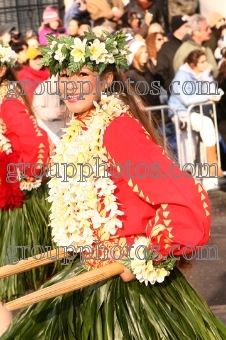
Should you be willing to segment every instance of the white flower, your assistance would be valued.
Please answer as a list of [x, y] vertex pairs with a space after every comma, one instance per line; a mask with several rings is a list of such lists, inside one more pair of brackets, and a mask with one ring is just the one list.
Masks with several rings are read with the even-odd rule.
[[52, 41], [49, 47], [50, 47], [50, 48], [52, 51], [54, 47], [57, 43], [57, 41]]
[[162, 283], [164, 281], [165, 277], [169, 275], [169, 272], [167, 271], [163, 268], [158, 268], [156, 271], [156, 281], [160, 283]]
[[[93, 231], [103, 226], [104, 233], [114, 235], [120, 227], [122, 229], [122, 222], [118, 217], [124, 214], [119, 208], [114, 192], [116, 187], [113, 181], [109, 178], [99, 178], [96, 165], [96, 160], [93, 156], [98, 154], [99, 158], [99, 164], [107, 161], [106, 156], [106, 150], [103, 146], [103, 134], [110, 121], [124, 112], [125, 106], [120, 100], [111, 97], [96, 104], [96, 109], [93, 110], [91, 118], [80, 121], [72, 119], [57, 149], [57, 153], [53, 158], [53, 162], [62, 164], [59, 167], [59, 173], [62, 178], [52, 178], [49, 183], [50, 188], [48, 201], [52, 203], [50, 216], [53, 239], [58, 244], [62, 244], [63, 241], [65, 245], [72, 244], [76, 246], [87, 245], [91, 245], [94, 241]], [[90, 164], [90, 169], [85, 167], [73, 174], [71, 168], [65, 169], [62, 163], [72, 163], [76, 165], [79, 163]], [[85, 177], [81, 182], [81, 170]], [[86, 129], [82, 129], [83, 123], [86, 123]], [[67, 174], [71, 177], [63, 180]], [[105, 215], [100, 211], [109, 212]], [[103, 169], [99, 172], [104, 175]]]
[[84, 39], [82, 42], [80, 38], [75, 38], [74, 41], [74, 45], [70, 46], [72, 47], [71, 55], [73, 56], [74, 60], [74, 62], [78, 62], [83, 61], [84, 63], [85, 59], [85, 52], [87, 39]]
[[60, 64], [61, 62], [62, 64], [62, 62], [66, 57], [67, 56], [62, 53], [62, 47], [66, 44], [60, 44], [59, 43], [58, 48], [55, 52], [54, 59], [58, 60]]
[[105, 55], [109, 53], [108, 52], [105, 47], [106, 47], [104, 42], [100, 42], [100, 40], [99, 39], [95, 39], [90, 45], [89, 48], [91, 55], [89, 60], [96, 61], [96, 64], [99, 64], [99, 62], [104, 62], [105, 60]]

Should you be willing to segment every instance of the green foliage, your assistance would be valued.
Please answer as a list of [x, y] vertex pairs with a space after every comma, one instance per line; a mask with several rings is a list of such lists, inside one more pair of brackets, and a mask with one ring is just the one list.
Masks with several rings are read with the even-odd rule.
[[105, 44], [105, 48], [108, 52], [105, 57], [110, 57], [113, 55], [114, 59], [114, 63], [118, 72], [121, 67], [128, 68], [127, 55], [131, 53], [126, 48], [125, 33], [119, 32], [113, 35], [104, 30], [100, 40], [91, 29], [84, 33], [85, 38], [87, 41], [85, 48], [85, 59], [83, 62], [82, 58], [79, 62], [75, 62], [73, 57], [71, 53], [76, 47], [76, 42], [79, 38], [70, 37], [63, 35], [57, 38], [53, 36], [47, 36], [48, 46], [40, 47], [39, 49], [43, 56], [41, 63], [43, 66], [47, 66], [49, 68], [51, 75], [55, 75], [63, 70], [67, 70], [68, 74], [78, 71], [81, 67], [86, 66], [92, 70], [96, 70], [100, 75], [106, 68], [109, 62], [99, 62], [99, 63], [94, 60], [89, 60], [92, 54], [89, 48], [93, 42], [97, 39]]

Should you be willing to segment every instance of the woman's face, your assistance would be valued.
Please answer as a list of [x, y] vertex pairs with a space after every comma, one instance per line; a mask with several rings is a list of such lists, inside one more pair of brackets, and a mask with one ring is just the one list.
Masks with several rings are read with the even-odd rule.
[[62, 97], [69, 111], [73, 113], [80, 114], [84, 113], [93, 108], [93, 100], [98, 101], [100, 98], [101, 89], [97, 87], [99, 87], [99, 77], [97, 72], [92, 71], [86, 67], [82, 67], [77, 73], [73, 73], [69, 76], [62, 72], [59, 79], [59, 89]]
[[129, 21], [130, 26], [133, 28], [139, 28], [139, 19], [135, 13], [131, 15], [133, 16], [132, 17]]
[[42, 57], [40, 56], [36, 57], [36, 58], [32, 60], [31, 58], [29, 61], [29, 66], [33, 69], [37, 71], [42, 70], [40, 69], [44, 66], [39, 64], [41, 63], [40, 62]]
[[139, 64], [143, 66], [143, 65], [147, 63], [149, 58], [146, 46], [142, 46], [144, 47], [141, 47], [141, 51], [139, 59]]
[[49, 25], [52, 30], [57, 30], [59, 27], [59, 21], [57, 20], [55, 20], [51, 22], [50, 21]]
[[205, 71], [208, 65], [208, 61], [206, 55], [203, 55], [199, 57], [196, 67], [197, 73], [200, 73]]
[[78, 34], [79, 36], [83, 36], [84, 34], [84, 32], [86, 32], [90, 29], [88, 28], [92, 28], [90, 26], [86, 24], [82, 24], [79, 28], [78, 30]]
[[156, 42], [155, 40], [156, 44], [156, 48], [157, 52], [160, 50], [164, 42], [164, 38], [162, 34], [158, 33], [156, 36]]
[[78, 27], [79, 29], [78, 24], [78, 22], [76, 20], [72, 20], [69, 22], [68, 31], [69, 35], [74, 36], [78, 34]]
[[25, 63], [26, 61], [26, 56], [27, 46], [25, 45], [22, 46], [23, 48], [24, 49], [17, 54], [18, 56], [18, 62], [21, 63]]

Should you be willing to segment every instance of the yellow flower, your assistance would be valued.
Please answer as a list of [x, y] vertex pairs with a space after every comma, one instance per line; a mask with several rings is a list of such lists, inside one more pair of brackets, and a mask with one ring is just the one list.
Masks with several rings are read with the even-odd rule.
[[108, 54], [108, 52], [105, 48], [105, 43], [100, 41], [99, 39], [95, 39], [93, 42], [89, 47], [90, 53], [91, 53], [90, 60], [95, 61], [96, 61], [97, 65], [100, 62], [104, 62], [105, 60], [105, 58], [101, 55], [106, 54]]
[[164, 281], [165, 277], [169, 275], [169, 274], [170, 273], [163, 268], [158, 268], [156, 271], [156, 278], [157, 276], [156, 280], [157, 282], [162, 283]]
[[74, 41], [74, 45], [72, 45], [73, 50], [72, 48], [71, 55], [73, 56], [74, 60], [74, 62], [78, 62], [82, 61], [85, 62], [85, 51], [87, 39], [84, 39], [82, 42], [80, 38], [75, 38]]

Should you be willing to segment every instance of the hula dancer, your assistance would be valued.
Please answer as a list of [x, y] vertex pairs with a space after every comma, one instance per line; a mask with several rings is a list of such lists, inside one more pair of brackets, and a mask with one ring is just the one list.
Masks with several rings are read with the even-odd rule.
[[[48, 226], [50, 205], [47, 201], [47, 186], [42, 185], [42, 178], [39, 178], [42, 168], [50, 160], [50, 146], [47, 133], [38, 126], [30, 105], [26, 96], [22, 94], [22, 89], [18, 83], [13, 71], [12, 67], [16, 60], [16, 53], [8, 46], [4, 46], [0, 41], [0, 266], [15, 263], [16, 259], [25, 258], [29, 256], [31, 248], [39, 245], [46, 246], [54, 246], [51, 237], [51, 231]], [[53, 267], [41, 267], [37, 269], [15, 276], [0, 280], [0, 300], [6, 302], [25, 294], [26, 291], [39, 288], [53, 272]], [[41, 251], [34, 248], [35, 254]], [[19, 247], [25, 247], [23, 252]]]
[[[119, 276], [35, 305], [21, 311], [1, 339], [6, 340], [30, 339], [49, 340], [69, 339], [84, 340], [158, 340], [195, 339], [206, 340], [226, 338], [226, 328], [212, 313], [203, 299], [188, 283], [175, 264], [176, 260], [185, 256], [208, 242], [210, 227], [210, 204], [207, 194], [199, 183], [178, 168], [170, 158], [167, 150], [163, 150], [163, 143], [153, 126], [148, 124], [148, 120], [131, 89], [127, 90], [120, 68], [127, 65], [127, 53], [125, 37], [122, 33], [111, 35], [105, 32], [102, 38], [98, 38], [90, 31], [82, 38], [60, 37], [59, 39], [48, 37], [50, 46], [43, 48], [43, 64], [49, 67], [52, 74], [60, 73], [60, 90], [68, 108], [73, 115], [53, 159], [54, 163], [59, 163], [59, 177], [56, 173], [50, 181], [49, 202], [52, 202], [50, 215], [53, 240], [60, 246], [72, 245], [79, 251], [83, 264], [79, 259], [63, 270], [44, 286], [46, 287], [58, 282], [114, 261], [121, 261], [124, 265], [124, 272]], [[104, 81], [110, 95], [101, 97], [101, 92], [105, 90]], [[65, 174], [65, 164], [71, 164], [67, 169], [68, 179], [63, 181]]]

